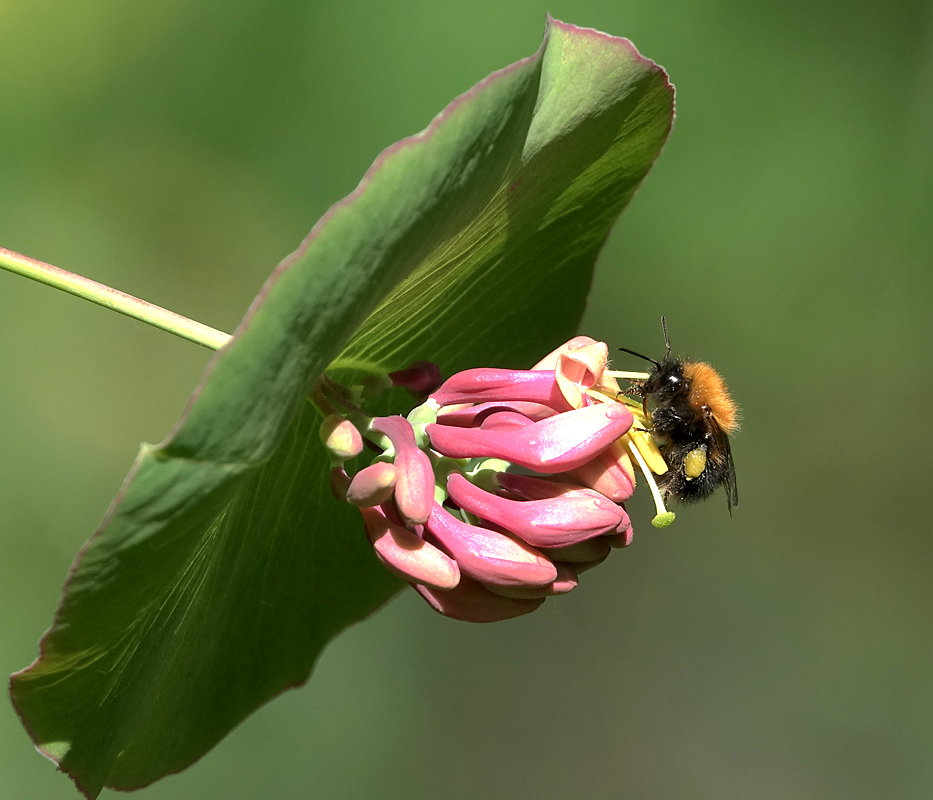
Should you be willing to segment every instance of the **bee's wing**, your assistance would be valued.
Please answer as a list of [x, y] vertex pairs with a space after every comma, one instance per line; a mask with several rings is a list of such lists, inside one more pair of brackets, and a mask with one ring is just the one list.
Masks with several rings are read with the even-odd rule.
[[727, 504], [731, 515], [732, 509], [738, 505], [737, 483], [734, 462], [728, 435], [723, 431], [715, 421], [711, 420], [713, 431], [717, 445], [723, 454], [725, 469], [723, 475], [722, 482], [727, 498]]

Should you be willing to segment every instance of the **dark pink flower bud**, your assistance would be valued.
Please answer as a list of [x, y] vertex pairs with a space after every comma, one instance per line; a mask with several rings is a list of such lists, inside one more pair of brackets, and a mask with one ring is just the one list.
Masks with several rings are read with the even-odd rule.
[[414, 584], [414, 588], [438, 613], [451, 618], [467, 622], [484, 623], [506, 620], [529, 613], [539, 607], [545, 601], [543, 597], [532, 599], [517, 599], [509, 598], [493, 593], [477, 582], [462, 575], [460, 582], [456, 588], [446, 591], [437, 590], [425, 585]]
[[558, 412], [547, 406], [537, 403], [515, 401], [517, 402], [493, 402], [463, 407], [454, 407], [442, 409], [438, 412], [437, 423], [462, 427], [479, 427], [487, 417], [495, 413], [503, 411], [510, 411], [515, 412], [533, 421], [537, 421], [554, 415]]
[[413, 394], [419, 396], [428, 395], [442, 385], [443, 379], [440, 370], [437, 365], [429, 361], [424, 360], [413, 363], [409, 368], [389, 373], [389, 377], [394, 385], [407, 389]]
[[444, 455], [455, 458], [486, 457], [500, 458], [538, 472], [547, 473], [558, 473], [579, 467], [628, 431], [633, 421], [632, 413], [620, 403], [601, 403], [558, 414], [520, 429], [503, 431], [453, 427], [434, 423], [425, 427], [435, 449]]
[[557, 568], [543, 554], [524, 543], [492, 530], [467, 524], [458, 520], [435, 502], [426, 529], [457, 562], [463, 573], [483, 583], [508, 586], [523, 585], [546, 585], [557, 578]]
[[350, 482], [346, 494], [346, 500], [353, 505], [360, 507], [369, 507], [379, 505], [387, 501], [393, 494], [397, 477], [397, 471], [394, 465], [386, 462], [376, 462], [364, 468], [357, 473]]
[[431, 512], [431, 507], [434, 501], [434, 477], [433, 470], [429, 457], [417, 447], [411, 423], [399, 416], [375, 418], [372, 423], [372, 428], [388, 437], [395, 451], [394, 463], [396, 470], [395, 500], [398, 510], [406, 521], [412, 524], [422, 524], [426, 522]]
[[463, 371], [452, 376], [430, 397], [442, 406], [466, 403], [506, 402], [518, 401], [542, 404], [559, 411], [565, 411], [571, 408], [558, 386], [553, 371], [537, 371], [478, 368]]
[[615, 532], [621, 526], [628, 527], [628, 519], [623, 509], [596, 492], [586, 489], [568, 491], [555, 497], [532, 500], [512, 500], [484, 491], [459, 474], [453, 472], [448, 479], [447, 488], [451, 498], [462, 508], [511, 532], [536, 547], [563, 547], [611, 532]]
[[389, 570], [407, 581], [424, 584], [437, 589], [451, 589], [457, 586], [460, 580], [460, 572], [457, 563], [436, 547], [425, 541], [407, 529], [389, 520], [380, 508], [360, 508], [365, 524], [367, 535], [377, 556]]

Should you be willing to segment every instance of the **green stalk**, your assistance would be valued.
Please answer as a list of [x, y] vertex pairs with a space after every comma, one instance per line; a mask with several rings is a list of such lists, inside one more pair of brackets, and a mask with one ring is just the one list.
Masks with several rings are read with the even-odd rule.
[[211, 350], [217, 350], [232, 338], [227, 334], [170, 311], [86, 278], [0, 247], [0, 268], [67, 292], [200, 345]]

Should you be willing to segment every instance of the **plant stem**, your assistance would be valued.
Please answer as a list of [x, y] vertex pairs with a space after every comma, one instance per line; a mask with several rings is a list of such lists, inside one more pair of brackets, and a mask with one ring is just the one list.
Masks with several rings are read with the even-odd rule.
[[0, 247], [0, 268], [59, 289], [163, 330], [212, 350], [217, 350], [232, 338], [225, 333], [170, 311], [86, 278]]

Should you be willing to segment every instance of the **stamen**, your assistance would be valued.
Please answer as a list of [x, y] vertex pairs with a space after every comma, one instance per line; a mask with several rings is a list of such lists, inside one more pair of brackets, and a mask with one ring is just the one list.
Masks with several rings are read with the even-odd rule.
[[645, 431], [638, 429], [632, 429], [630, 432], [632, 440], [642, 455], [653, 473], [659, 475], [665, 474], [668, 470], [668, 466], [665, 461], [654, 439]]
[[626, 434], [623, 438], [627, 447], [642, 471], [652, 493], [655, 502], [657, 513], [652, 520], [652, 525], [661, 528], [669, 526], [675, 520], [675, 514], [666, 509], [659, 489], [653, 475], [640, 451], [630, 435]]
[[615, 378], [619, 378], [630, 381], [645, 381], [650, 377], [650, 373], [638, 372], [603, 370], [603, 375]]

